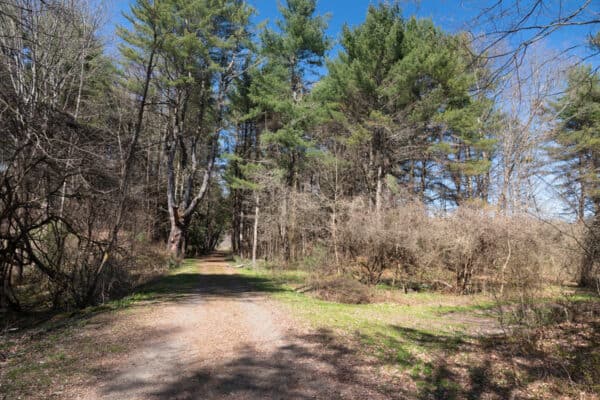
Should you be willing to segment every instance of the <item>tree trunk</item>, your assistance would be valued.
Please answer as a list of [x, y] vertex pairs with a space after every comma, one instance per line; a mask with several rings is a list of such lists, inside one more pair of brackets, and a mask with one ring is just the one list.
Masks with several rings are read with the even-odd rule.
[[583, 287], [596, 288], [596, 289], [600, 288], [600, 213], [597, 212], [588, 229], [585, 244], [585, 253], [580, 268], [579, 284]]
[[332, 237], [334, 252], [335, 263], [338, 274], [341, 274], [340, 268], [338, 247], [337, 232], [337, 209], [338, 199], [339, 177], [339, 172], [337, 150], [334, 156], [335, 156], [334, 184], [334, 198], [332, 210]]
[[287, 186], [283, 195], [281, 206], [279, 225], [279, 234], [280, 236], [283, 255], [286, 262], [289, 261], [290, 257], [289, 239], [287, 230], [288, 228], [288, 202], [289, 198]]
[[233, 253], [241, 257], [242, 255], [242, 244], [240, 239], [241, 231], [241, 220], [240, 216], [241, 210], [242, 195], [238, 189], [233, 192], [234, 198], [232, 210], [232, 221], [231, 240], [231, 244]]
[[380, 165], [377, 170], [376, 194], [375, 201], [375, 207], [377, 222], [380, 223], [382, 203], [383, 180], [383, 169]]
[[239, 214], [239, 231], [237, 239], [239, 244], [239, 253], [240, 257], [244, 258], [244, 254], [247, 254], [248, 248], [246, 244], [244, 242], [244, 230], [246, 229], [244, 224], [244, 220], [245, 218], [243, 208], [243, 203]]
[[258, 233], [259, 213], [260, 199], [258, 194], [257, 192], [255, 199], [256, 203], [255, 204], [255, 212], [253, 236], [252, 257], [252, 263], [253, 267], [256, 267], [257, 247], [258, 237]]
[[187, 227], [183, 224], [171, 221], [171, 227], [168, 242], [168, 250], [171, 255], [177, 259], [181, 259], [185, 257], [185, 251], [187, 231]]
[[510, 176], [509, 171], [507, 167], [505, 167], [503, 173], [502, 183], [501, 190], [498, 202], [498, 207], [501, 213], [505, 215], [508, 213], [508, 196], [510, 180]]

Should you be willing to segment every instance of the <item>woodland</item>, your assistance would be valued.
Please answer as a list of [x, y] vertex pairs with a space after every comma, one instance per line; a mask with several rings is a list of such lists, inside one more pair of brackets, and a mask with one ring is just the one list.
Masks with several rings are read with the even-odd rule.
[[[344, 303], [369, 303], [371, 288], [385, 286], [401, 294], [428, 292], [468, 296], [486, 295], [501, 304], [515, 304], [513, 326], [537, 327], [548, 322], [548, 308], [539, 303], [549, 289], [582, 291], [593, 298], [600, 294], [600, 135], [599, 11], [592, 1], [565, 2], [552, 1], [490, 2], [463, 31], [447, 32], [431, 20], [403, 14], [401, 2], [387, 1], [356, 7], [364, 22], [345, 26], [336, 38], [326, 34], [330, 16], [317, 12], [317, 0], [281, 0], [278, 20], [259, 24], [251, 2], [240, 0], [134, 0], [117, 30], [117, 49], [109, 53], [101, 32], [105, 21], [99, 5], [88, 0], [0, 0], [0, 314], [13, 316], [41, 310], [76, 310], [121, 298], [190, 258], [209, 254], [226, 245], [241, 267], [305, 271], [311, 276], [305, 289], [324, 299]], [[552, 32], [583, 26], [592, 28], [590, 36], [573, 35], [573, 48], [556, 50], [543, 44]]]

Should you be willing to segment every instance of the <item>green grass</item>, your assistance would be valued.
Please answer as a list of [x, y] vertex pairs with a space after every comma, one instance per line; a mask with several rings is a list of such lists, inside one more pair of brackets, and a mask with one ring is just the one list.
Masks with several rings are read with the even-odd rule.
[[[248, 277], [271, 281], [281, 289], [271, 294], [289, 309], [289, 314], [300, 318], [313, 328], [330, 332], [356, 346], [359, 352], [376, 357], [382, 365], [389, 367], [411, 380], [417, 389], [417, 398], [475, 398], [476, 392], [468, 393], [469, 387], [457, 380], [456, 371], [462, 369], [467, 371], [477, 390], [478, 386], [503, 394], [503, 390], [516, 382], [526, 383], [526, 378], [533, 380], [537, 379], [524, 370], [519, 371], [519, 377], [511, 378], [512, 370], [508, 367], [509, 363], [503, 363], [497, 376], [486, 376], [489, 367], [479, 361], [484, 358], [489, 350], [487, 346], [497, 339], [474, 337], [475, 328], [498, 330], [500, 325], [496, 322], [499, 301], [483, 295], [458, 296], [432, 292], [413, 292], [405, 294], [389, 286], [381, 285], [372, 289], [375, 297], [390, 300], [382, 303], [359, 305], [344, 304], [320, 300], [307, 293], [300, 293], [295, 290], [300, 284], [306, 283], [307, 275], [304, 271], [263, 268], [241, 269], [240, 273]], [[535, 308], [540, 312], [549, 314], [538, 316], [553, 322], [552, 315], [553, 306], [564, 301], [574, 304], [599, 302], [600, 298], [597, 293], [587, 292], [578, 289], [552, 288], [533, 301], [540, 306]], [[586, 371], [595, 371], [596, 362], [588, 357], [585, 365], [592, 365], [592, 370], [581, 367], [574, 369], [584, 375]], [[510, 308], [515, 302], [508, 299], [500, 303]], [[590, 382], [595, 382], [594, 378], [583, 377]]]
[[198, 284], [200, 277], [197, 260], [191, 259], [185, 259], [181, 265], [170, 270], [168, 274], [155, 279], [136, 289], [135, 293], [122, 298], [111, 301], [101, 305], [87, 308], [82, 311], [84, 314], [120, 310], [128, 308], [138, 303], [144, 302], [168, 300], [176, 300], [177, 298], [184, 297], [194, 292]]
[[[289, 310], [289, 314], [297, 317], [316, 330], [330, 332], [340, 340], [352, 346], [365, 356], [376, 358], [380, 364], [409, 380], [414, 384], [418, 393], [415, 398], [459, 398], [460, 384], [448, 377], [449, 373], [438, 361], [449, 355], [455, 355], [463, 351], [462, 346], [470, 346], [473, 340], [471, 336], [473, 319], [490, 316], [495, 305], [494, 301], [483, 296], [454, 296], [434, 292], [390, 293], [395, 302], [354, 305], [320, 300], [307, 293], [300, 293], [293, 289], [306, 282], [307, 274], [302, 271], [267, 268], [244, 268], [239, 271], [244, 276], [273, 281], [281, 289], [270, 294]], [[393, 287], [374, 288], [377, 291], [394, 291]]]
[[360, 305], [344, 304], [320, 300], [310, 296], [293, 290], [294, 284], [301, 283], [306, 274], [301, 271], [291, 270], [276, 271], [264, 268], [256, 269], [245, 268], [239, 270], [243, 276], [265, 279], [271, 279], [283, 289], [271, 295], [289, 308], [291, 314], [305, 321], [313, 328], [332, 330], [342, 337], [358, 340], [367, 353], [376, 355], [379, 359], [402, 370], [417, 368], [420, 374], [426, 374], [426, 364], [436, 352], [450, 350], [456, 350], [466, 339], [468, 327], [451, 313], [472, 313], [476, 311], [489, 311], [493, 306], [493, 302], [480, 298], [469, 304], [452, 304], [457, 297], [434, 293], [411, 293], [405, 295], [408, 305], [391, 303], [368, 304]]
[[570, 294], [565, 295], [564, 297], [567, 301], [576, 302], [600, 302], [600, 295], [596, 292], [592, 292], [580, 290]]
[[[310, 296], [293, 290], [295, 284], [305, 282], [299, 278], [305, 276], [306, 272], [293, 270], [273, 272], [269, 270], [244, 268], [240, 269], [240, 273], [246, 276], [264, 279], [271, 279], [274, 283], [279, 284], [282, 290], [274, 294], [276, 298], [293, 307], [297, 314], [316, 325], [325, 325], [346, 330], [361, 329], [368, 329], [374, 325], [401, 323], [412, 328], [421, 328], [425, 329], [442, 316], [452, 313], [482, 311], [488, 311], [494, 307], [493, 301], [478, 298], [471, 303], [454, 305], [450, 304], [458, 296], [448, 296], [443, 294], [430, 292], [420, 293], [412, 293], [404, 295], [408, 304], [382, 303], [355, 305], [338, 303], [320, 300]], [[436, 333], [442, 329], [445, 333], [455, 332], [462, 325], [449, 321], [443, 321], [444, 327], [436, 327]]]

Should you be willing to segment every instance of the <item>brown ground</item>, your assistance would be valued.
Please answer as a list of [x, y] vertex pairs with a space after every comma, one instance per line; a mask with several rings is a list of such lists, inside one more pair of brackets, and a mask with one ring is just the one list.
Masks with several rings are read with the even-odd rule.
[[369, 367], [365, 364], [357, 365], [357, 361], [347, 348], [331, 344], [326, 333], [309, 333], [289, 318], [263, 293], [255, 291], [251, 284], [229, 267], [221, 255], [199, 260], [202, 277], [195, 292], [176, 301], [149, 305], [130, 313], [119, 314], [120, 318], [103, 327], [107, 332], [133, 330], [132, 344], [134, 349], [122, 357], [108, 356], [98, 364], [96, 381], [87, 383], [87, 388], [79, 389], [70, 397], [85, 399], [157, 399], [367, 399], [391, 398], [381, 390], [370, 385], [366, 376]]

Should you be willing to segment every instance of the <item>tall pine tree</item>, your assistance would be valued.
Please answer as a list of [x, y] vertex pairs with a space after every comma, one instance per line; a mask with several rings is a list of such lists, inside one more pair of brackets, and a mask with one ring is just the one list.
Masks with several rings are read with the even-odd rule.
[[[172, 255], [178, 258], [184, 256], [188, 230], [196, 208], [207, 193], [218, 149], [219, 136], [225, 125], [230, 84], [240, 72], [250, 37], [248, 26], [252, 11], [242, 0], [137, 0], [128, 19], [132, 25], [132, 31], [121, 30], [123, 38], [131, 45], [124, 47], [124, 54], [137, 63], [146, 62], [155, 68], [147, 73], [144, 92], [147, 96], [149, 82], [151, 78], [164, 107], [163, 112], [167, 117], [164, 141], [167, 181], [166, 193], [170, 224], [168, 248]], [[198, 184], [195, 180], [203, 169], [202, 181]]]
[[279, 229], [283, 244], [285, 260], [292, 258], [294, 251], [293, 247], [296, 242], [295, 205], [289, 202], [295, 198], [290, 193], [300, 189], [299, 175], [308, 149], [312, 146], [311, 131], [314, 125], [314, 107], [308, 99], [312, 81], [317, 79], [316, 67], [323, 65], [325, 54], [330, 44], [324, 32], [327, 26], [325, 17], [316, 15], [316, 0], [288, 0], [285, 5], [279, 8], [282, 18], [277, 23], [277, 30], [265, 29], [261, 37], [262, 45], [261, 54], [265, 60], [254, 80], [252, 90], [252, 98], [257, 103], [256, 113], [264, 121], [261, 136], [261, 144], [265, 147], [267, 158], [280, 173], [284, 182]]
[[[329, 64], [329, 73], [317, 90], [321, 98], [331, 106], [333, 118], [343, 125], [347, 131], [346, 144], [353, 160], [357, 160], [356, 175], [361, 177], [362, 182], [355, 182], [366, 190], [377, 213], [381, 210], [386, 182], [404, 182], [410, 191], [426, 200], [428, 194], [440, 193], [458, 203], [463, 195], [462, 182], [473, 176], [485, 175], [489, 171], [492, 142], [486, 138], [481, 121], [490, 108], [490, 101], [471, 95], [477, 81], [476, 69], [470, 67], [465, 51], [461, 51], [461, 38], [447, 35], [433, 25], [432, 21], [412, 19], [404, 22], [398, 2], [370, 6], [365, 23], [353, 29], [345, 27], [342, 36], [343, 49], [336, 60]], [[436, 174], [444, 178], [435, 179], [428, 170], [435, 161], [438, 167]]]
[[570, 71], [566, 92], [552, 107], [559, 120], [555, 139], [556, 145], [550, 150], [558, 165], [558, 176], [562, 183], [564, 197], [574, 206], [578, 219], [585, 223], [587, 235], [584, 244], [585, 253], [581, 264], [579, 281], [582, 286], [595, 287], [600, 283], [600, 76], [589, 67], [576, 67]]
[[565, 94], [556, 102], [552, 106], [552, 114], [557, 115], [559, 121], [555, 138], [556, 146], [550, 149], [551, 154], [558, 163], [557, 175], [562, 182], [563, 194], [575, 211], [579, 220], [584, 220], [588, 213], [596, 214], [600, 207], [600, 178], [598, 174], [600, 165], [600, 76], [592, 72], [590, 67], [577, 67], [570, 71]]

